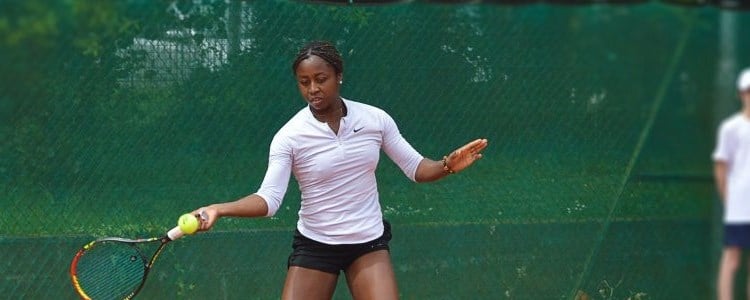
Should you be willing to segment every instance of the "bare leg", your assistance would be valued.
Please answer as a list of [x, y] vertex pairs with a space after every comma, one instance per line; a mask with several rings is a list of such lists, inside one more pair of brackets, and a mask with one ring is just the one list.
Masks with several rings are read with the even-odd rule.
[[398, 290], [389, 252], [386, 250], [379, 250], [374, 252], [368, 253], [360, 257], [351, 264], [346, 271], [347, 282], [353, 298], [357, 300], [363, 300], [374, 299], [383, 300], [398, 299]]
[[722, 256], [717, 284], [718, 300], [733, 300], [734, 277], [739, 266], [741, 257], [741, 250], [737, 247], [725, 247]]
[[326, 300], [331, 299], [335, 290], [338, 278], [338, 275], [316, 270], [304, 268], [296, 266], [291, 266], [288, 271], [286, 278], [282, 295], [282, 299], [287, 300], [299, 299]]

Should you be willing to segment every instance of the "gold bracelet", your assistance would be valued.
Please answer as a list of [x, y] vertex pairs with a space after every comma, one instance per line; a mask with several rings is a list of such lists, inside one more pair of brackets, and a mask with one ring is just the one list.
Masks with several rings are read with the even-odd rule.
[[455, 172], [448, 166], [447, 161], [447, 156], [444, 156], [442, 160], [443, 168], [444, 172], [448, 174], [454, 174]]

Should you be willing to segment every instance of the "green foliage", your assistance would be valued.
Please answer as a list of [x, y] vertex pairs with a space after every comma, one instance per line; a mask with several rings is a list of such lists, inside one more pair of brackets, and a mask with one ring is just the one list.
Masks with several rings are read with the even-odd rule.
[[77, 33], [73, 38], [73, 44], [80, 50], [83, 55], [97, 57], [107, 54], [111, 54], [119, 48], [125, 47], [131, 43], [134, 36], [140, 32], [140, 27], [138, 22], [123, 14], [123, 1], [112, 0], [92, 1], [81, 1], [72, 1], [72, 16], [75, 21], [73, 30]]
[[27, 1], [5, 1], [0, 4], [0, 45], [6, 48], [25, 46], [44, 48], [54, 47], [58, 37], [61, 33], [60, 30], [65, 20], [65, 15], [60, 14], [61, 5], [56, 1], [31, 0]]

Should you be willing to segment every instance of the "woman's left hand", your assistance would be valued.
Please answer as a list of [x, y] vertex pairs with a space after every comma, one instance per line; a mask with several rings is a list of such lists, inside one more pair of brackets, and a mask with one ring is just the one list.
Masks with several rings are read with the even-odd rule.
[[477, 139], [470, 142], [449, 154], [445, 159], [445, 164], [449, 170], [446, 171], [457, 173], [466, 168], [482, 157], [481, 151], [487, 147], [488, 143], [487, 139]]

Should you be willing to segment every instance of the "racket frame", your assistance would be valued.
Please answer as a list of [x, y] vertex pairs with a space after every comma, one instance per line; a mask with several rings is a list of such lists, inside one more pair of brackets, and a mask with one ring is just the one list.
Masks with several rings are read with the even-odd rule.
[[[118, 237], [108, 237], [97, 239], [88, 243], [78, 250], [71, 263], [70, 271], [71, 280], [75, 290], [81, 299], [90, 300], [92, 299], [81, 286], [78, 276], [78, 263], [81, 258], [88, 251], [95, 248], [99, 243], [112, 242], [124, 243], [133, 247], [139, 255], [141, 259], [145, 263], [143, 275], [139, 284], [136, 288], [123, 299], [127, 300], [131, 299], [137, 295], [144, 285], [153, 264], [163, 250], [166, 244], [179, 238], [185, 234], [176, 226], [168, 232], [165, 236], [140, 239], [130, 239]], [[148, 261], [141, 251], [134, 245], [154, 242], [160, 240], [160, 245]]]

